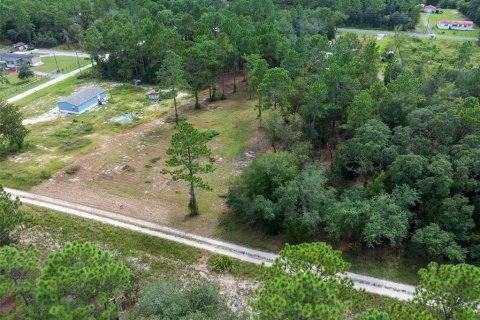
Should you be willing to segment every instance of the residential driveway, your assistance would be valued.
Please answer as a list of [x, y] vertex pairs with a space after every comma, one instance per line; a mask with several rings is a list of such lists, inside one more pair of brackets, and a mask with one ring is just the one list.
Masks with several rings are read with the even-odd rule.
[[46, 88], [54, 85], [78, 74], [82, 71], [86, 70], [92, 67], [92, 65], [91, 64], [78, 69], [77, 69], [69, 73], [60, 76], [52, 80], [42, 84], [36, 87], [26, 91], [18, 95], [13, 97], [6, 100], [6, 103], [10, 104], [14, 103], [39, 91]]

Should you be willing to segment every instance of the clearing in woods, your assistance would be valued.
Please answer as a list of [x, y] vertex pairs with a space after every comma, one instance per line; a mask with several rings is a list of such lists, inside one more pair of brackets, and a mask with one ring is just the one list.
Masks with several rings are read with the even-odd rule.
[[[196, 218], [187, 217], [188, 189], [184, 182], [172, 182], [169, 175], [162, 175], [160, 171], [167, 157], [166, 151], [170, 145], [170, 137], [175, 132], [174, 125], [166, 121], [172, 112], [162, 117], [115, 136], [93, 151], [74, 160], [70, 167], [77, 168], [75, 174], [67, 174], [65, 169], [57, 172], [51, 179], [40, 185], [33, 188], [33, 192], [120, 213], [142, 219], [177, 227], [203, 235], [223, 237], [227, 233], [230, 240], [237, 240], [254, 246], [277, 247], [270, 241], [266, 241], [265, 237], [245, 227], [238, 227], [232, 219], [224, 217], [227, 210], [224, 198], [228, 190], [229, 181], [245, 167], [257, 153], [267, 150], [254, 109], [255, 99], [249, 101], [245, 83], [240, 83], [237, 94], [227, 94], [228, 100], [203, 103], [201, 110], [193, 110], [191, 99], [183, 103], [181, 113], [199, 130], [214, 130], [220, 133], [209, 142], [213, 155], [211, 161], [215, 163], [216, 173], [204, 176], [213, 188], [213, 192], [199, 191], [200, 216]], [[228, 81], [226, 92], [232, 93], [232, 81]], [[205, 93], [201, 98], [205, 101]]]

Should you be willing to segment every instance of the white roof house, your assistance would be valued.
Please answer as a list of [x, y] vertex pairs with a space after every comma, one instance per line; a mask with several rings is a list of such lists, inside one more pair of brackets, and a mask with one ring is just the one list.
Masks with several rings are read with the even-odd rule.
[[439, 20], [437, 26], [439, 29], [446, 30], [473, 30], [474, 25], [474, 21], [458, 20]]

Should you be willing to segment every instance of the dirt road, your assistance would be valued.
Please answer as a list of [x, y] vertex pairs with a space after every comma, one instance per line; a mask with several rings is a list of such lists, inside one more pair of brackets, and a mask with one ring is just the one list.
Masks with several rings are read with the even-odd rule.
[[[117, 213], [96, 209], [81, 205], [55, 199], [26, 192], [7, 188], [5, 190], [25, 203], [96, 221], [106, 224], [130, 230], [194, 247], [211, 252], [227, 256], [243, 261], [256, 264], [263, 264], [270, 265], [278, 255], [271, 252], [262, 251], [238, 245], [215, 239], [201, 236], [185, 232], [177, 229], [146, 221], [121, 215]], [[347, 276], [354, 281], [355, 288], [364, 290], [367, 292], [390, 297], [402, 300], [411, 300], [416, 287], [381, 279], [352, 273], [348, 273]]]

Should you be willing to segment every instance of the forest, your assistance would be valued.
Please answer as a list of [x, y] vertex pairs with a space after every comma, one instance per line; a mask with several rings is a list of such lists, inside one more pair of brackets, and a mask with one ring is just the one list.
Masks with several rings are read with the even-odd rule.
[[[232, 178], [223, 198], [231, 212], [245, 226], [268, 236], [283, 238], [287, 244], [271, 267], [260, 267], [262, 284], [249, 306], [253, 319], [475, 319], [480, 307], [480, 97], [479, 43], [459, 40], [447, 56], [442, 54], [438, 42], [411, 38], [407, 31], [416, 25], [421, 14], [416, 0], [358, 0], [354, 1], [304, 0], [213, 0], [189, 1], [83, 0], [79, 1], [5, 0], [0, 1], [0, 41], [7, 43], [22, 41], [44, 47], [69, 46], [87, 51], [97, 65], [89, 76], [121, 82], [141, 81], [172, 92], [175, 114], [171, 124], [175, 129], [167, 153], [169, 157], [160, 173], [188, 183], [190, 218], [204, 214], [198, 208], [195, 188], [212, 190], [205, 177], [214, 174], [214, 161], [200, 161], [213, 155], [207, 144], [217, 132], [201, 132], [177, 113], [177, 94], [180, 89], [192, 94], [192, 109], [202, 109], [199, 95], [206, 93], [210, 102], [230, 99], [224, 83], [233, 78], [233, 93], [240, 82], [245, 83], [261, 133], [257, 139], [264, 141], [269, 150], [257, 156]], [[0, 297], [16, 297], [15, 307], [8, 310], [8, 319], [116, 319], [123, 309], [131, 319], [245, 319], [227, 307], [218, 287], [208, 282], [190, 286], [166, 280], [133, 290], [131, 271], [108, 252], [91, 243], [71, 242], [45, 256], [34, 247], [17, 248], [11, 234], [27, 223], [19, 203], [0, 187]], [[336, 275], [348, 273], [350, 266], [333, 247], [343, 247], [359, 254], [375, 250], [410, 252], [427, 267], [421, 269], [414, 303], [394, 304], [387, 311], [368, 307], [350, 279]], [[18, 107], [5, 104], [0, 121], [0, 144], [21, 147], [27, 133]], [[394, 33], [381, 43], [375, 37], [336, 32], [339, 25], [393, 29]], [[470, 17], [479, 19], [478, 0], [449, 2]], [[224, 257], [211, 263], [223, 273], [231, 269], [232, 261]], [[157, 249], [195, 256], [192, 251], [163, 244]], [[116, 232], [109, 230], [104, 237], [112, 237]], [[86, 233], [100, 227], [86, 227]], [[47, 213], [36, 220], [48, 219]], [[170, 257], [159, 263], [167, 265]]]
[[[192, 2], [183, 0], [169, 1], [165, 0], [157, 1], [110, 0], [106, 1], [94, 0], [69, 1], [65, 0], [56, 1], [34, 0], [1, 0], [0, 5], [0, 39], [15, 42], [21, 41], [43, 47], [50, 47], [60, 44], [84, 46], [85, 40], [84, 32], [93, 26], [101, 28], [108, 24], [125, 24], [124, 32], [128, 31], [130, 40], [144, 34], [139, 31], [158, 30], [160, 25], [167, 28], [165, 36], [172, 32], [171, 36], [189, 39], [204, 33], [205, 19], [198, 20], [203, 13], [219, 11], [230, 17], [234, 16], [236, 21], [230, 22], [249, 30], [253, 28], [253, 24], [262, 23], [255, 29], [262, 30], [264, 35], [274, 30], [284, 36], [293, 31], [296, 35], [305, 31], [315, 34], [319, 33], [326, 34], [339, 25], [350, 25], [392, 29], [398, 25], [408, 28], [414, 28], [419, 19], [420, 11], [415, 0], [392, 0], [378, 1], [374, 0], [338, 1], [277, 1], [243, 0], [237, 1], [205, 0]], [[274, 5], [284, 10], [275, 13], [279, 19], [273, 20]], [[122, 37], [120, 30], [110, 30], [112, 36]], [[295, 30], [289, 30], [288, 23], [293, 23]], [[142, 48], [143, 53], [148, 49]]]

